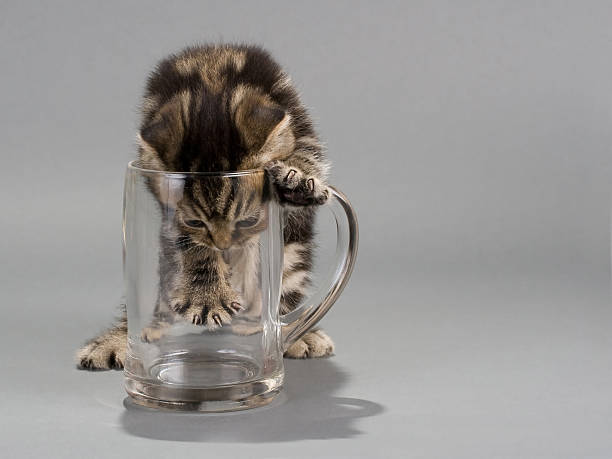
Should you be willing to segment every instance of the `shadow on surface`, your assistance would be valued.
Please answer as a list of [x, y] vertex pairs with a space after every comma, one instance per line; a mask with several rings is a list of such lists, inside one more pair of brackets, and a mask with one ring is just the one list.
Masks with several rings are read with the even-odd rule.
[[192, 442], [243, 442], [248, 443], [292, 441], [306, 439], [321, 439], [348, 438], [361, 434], [353, 425], [358, 418], [377, 415], [385, 411], [382, 405], [366, 400], [332, 396], [336, 391], [346, 383], [347, 377], [329, 358], [304, 361], [285, 361], [286, 375], [283, 394], [268, 406], [251, 410], [229, 413], [209, 414], [156, 411], [135, 405], [128, 396], [124, 401], [125, 410], [121, 417], [122, 428], [131, 435], [153, 439]]

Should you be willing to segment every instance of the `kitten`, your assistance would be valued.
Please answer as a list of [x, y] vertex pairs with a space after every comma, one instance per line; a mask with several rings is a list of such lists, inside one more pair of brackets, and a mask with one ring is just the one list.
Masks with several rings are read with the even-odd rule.
[[[219, 45], [190, 47], [161, 61], [148, 80], [142, 106], [142, 119], [139, 136], [139, 166], [157, 170], [207, 172], [263, 168], [275, 191], [275, 195], [285, 206], [284, 259], [281, 313], [288, 313], [303, 300], [312, 267], [313, 223], [316, 206], [325, 203], [329, 195], [326, 183], [328, 164], [312, 123], [287, 75], [266, 51], [254, 46]], [[170, 311], [192, 322], [212, 329], [230, 322], [232, 316], [243, 308], [242, 299], [231, 287], [227, 266], [219, 249], [226, 249], [235, 243], [248, 244], [250, 235], [255, 233], [262, 217], [257, 210], [259, 203], [266, 199], [264, 183], [252, 183], [252, 188], [260, 191], [250, 208], [242, 205], [244, 198], [226, 197], [216, 210], [197, 181], [188, 186], [171, 230], [162, 230], [162, 252], [160, 260], [161, 290], [170, 292], [159, 300], [158, 311]], [[79, 368], [96, 369], [123, 368], [127, 344], [127, 320], [124, 314], [118, 323], [101, 335], [88, 342], [76, 355]], [[322, 330], [311, 330], [286, 351], [285, 356], [295, 358], [320, 357], [333, 353], [333, 342]], [[233, 240], [226, 227], [216, 225], [213, 233], [207, 230], [211, 223], [203, 209], [225, 216], [214, 222], [226, 221], [241, 229], [240, 241]]]

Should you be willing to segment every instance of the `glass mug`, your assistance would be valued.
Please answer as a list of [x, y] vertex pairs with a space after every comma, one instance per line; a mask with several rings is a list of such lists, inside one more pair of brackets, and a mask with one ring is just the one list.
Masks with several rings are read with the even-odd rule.
[[[134, 161], [128, 165], [124, 194], [123, 237], [125, 299], [128, 318], [128, 347], [124, 371], [126, 390], [134, 402], [145, 406], [183, 410], [224, 411], [244, 409], [268, 404], [279, 393], [284, 379], [283, 352], [315, 325], [335, 302], [349, 279], [357, 254], [358, 232], [356, 216], [349, 202], [343, 194], [331, 187], [327, 206], [335, 217], [337, 230], [336, 268], [326, 283], [313, 295], [287, 314], [280, 315], [283, 263], [283, 234], [285, 214], [273, 195], [263, 170], [215, 173], [174, 173], [142, 169]], [[189, 291], [191, 278], [211, 276], [214, 266], [225, 266], [218, 276], [240, 300], [239, 304], [202, 304], [186, 305], [179, 302], [181, 288]], [[207, 222], [197, 224], [207, 228], [190, 239], [183, 236], [194, 229], [185, 225], [185, 208], [197, 208], [211, 219]], [[203, 245], [190, 242], [200, 237], [210, 237], [209, 244]], [[198, 265], [208, 255], [217, 265]]]

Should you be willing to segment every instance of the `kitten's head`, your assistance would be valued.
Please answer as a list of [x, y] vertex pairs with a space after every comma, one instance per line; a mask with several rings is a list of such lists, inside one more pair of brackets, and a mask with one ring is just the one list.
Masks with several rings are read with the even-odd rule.
[[267, 228], [268, 218], [266, 202], [268, 198], [267, 187], [267, 180], [263, 172], [260, 171], [232, 178], [210, 176], [196, 177], [187, 181], [183, 190], [183, 198], [176, 204], [175, 222], [183, 236], [188, 236], [190, 244], [208, 247], [217, 250], [224, 250], [230, 247], [241, 246], [254, 239], [255, 235]]
[[[143, 107], [143, 116], [139, 138], [139, 165], [143, 168], [176, 172], [214, 172], [258, 169], [272, 161], [285, 159], [293, 152], [295, 145], [294, 130], [304, 136], [312, 130], [308, 120], [302, 113], [297, 95], [286, 75], [265, 51], [255, 47], [210, 46], [190, 48], [161, 62], [148, 80]], [[181, 201], [176, 202], [165, 183], [151, 179], [149, 186], [161, 204], [176, 209], [177, 225], [194, 243], [220, 249], [245, 242], [266, 225], [263, 204], [266, 190], [264, 172], [235, 180], [221, 179], [216, 181], [207, 176], [186, 182]]]
[[143, 119], [140, 131], [140, 161], [143, 167], [157, 170], [215, 172], [258, 168], [271, 161], [288, 157], [294, 149], [295, 139], [293, 130], [295, 122], [301, 125], [305, 122], [292, 119], [288, 108], [297, 104], [297, 95], [288, 83], [288, 78], [266, 52], [253, 48], [210, 47], [206, 48], [191, 48], [162, 62], [148, 81], [143, 108]]

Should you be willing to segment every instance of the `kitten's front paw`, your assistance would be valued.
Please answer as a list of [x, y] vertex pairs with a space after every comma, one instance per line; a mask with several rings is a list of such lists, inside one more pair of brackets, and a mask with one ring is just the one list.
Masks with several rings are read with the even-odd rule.
[[330, 337], [326, 333], [321, 330], [309, 331], [301, 338], [291, 345], [284, 354], [285, 357], [302, 359], [307, 358], [325, 357], [333, 354], [334, 350], [334, 344]]
[[266, 168], [276, 188], [280, 201], [299, 206], [316, 205], [320, 205], [325, 203], [329, 196], [329, 191], [326, 185], [322, 181], [315, 177], [309, 177], [304, 173], [295, 167], [287, 165], [281, 162], [274, 162]]
[[234, 292], [229, 290], [224, 292], [203, 292], [195, 294], [190, 297], [182, 297], [174, 298], [170, 303], [170, 307], [179, 314], [186, 320], [196, 325], [204, 325], [210, 330], [215, 330], [223, 325], [231, 323], [232, 317], [240, 312], [244, 309], [241, 298]]

